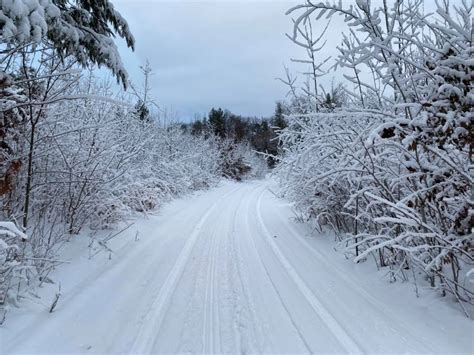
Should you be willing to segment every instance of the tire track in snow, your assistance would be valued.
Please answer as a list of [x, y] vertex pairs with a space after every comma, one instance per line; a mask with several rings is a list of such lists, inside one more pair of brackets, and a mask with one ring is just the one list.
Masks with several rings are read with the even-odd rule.
[[[192, 253], [190, 261], [183, 273], [183, 279], [191, 278], [195, 280], [192, 293], [189, 298], [185, 319], [178, 342], [177, 353], [226, 353], [233, 352], [233, 348], [229, 346], [235, 338], [232, 337], [232, 328], [230, 324], [234, 312], [230, 311], [228, 306], [234, 305], [232, 295], [238, 287], [228, 286], [236, 279], [228, 262], [235, 260], [233, 254], [229, 252], [229, 248], [232, 231], [231, 227], [241, 203], [248, 195], [246, 190], [241, 190], [225, 201], [229, 202], [212, 215], [212, 219], [218, 221], [212, 228], [208, 225], [206, 236], [201, 236]], [[184, 290], [180, 281], [177, 286], [176, 293]], [[169, 313], [174, 312], [170, 308]], [[165, 323], [169, 320], [165, 319]]]
[[[243, 206], [244, 219], [247, 223], [246, 226], [248, 227], [248, 213], [250, 202], [254, 192], [259, 188], [254, 186], [245, 198], [241, 200], [238, 207], [235, 211], [230, 243], [235, 265], [235, 270], [239, 285], [244, 299], [237, 302], [236, 306], [240, 308], [237, 313], [238, 314], [234, 319], [234, 330], [236, 334], [236, 345], [238, 345], [237, 353], [257, 353], [258, 351], [252, 347], [260, 345], [260, 350], [266, 346], [259, 343], [265, 343], [264, 333], [258, 320], [258, 316], [255, 309], [255, 304], [251, 295], [249, 283], [247, 279], [242, 276], [247, 275], [249, 272], [245, 265], [243, 255], [242, 246], [238, 245], [236, 240], [237, 220], [237, 214], [241, 211]], [[252, 340], [246, 338], [242, 333], [243, 326], [241, 317], [244, 311], [248, 311], [248, 321], [252, 330], [251, 334], [253, 335]], [[247, 344], [242, 343], [245, 340]], [[245, 335], [249, 336], [249, 332]]]
[[203, 347], [203, 353], [213, 353], [220, 352], [220, 341], [219, 306], [218, 297], [216, 298], [215, 294], [218, 290], [218, 286], [216, 268], [217, 251], [219, 246], [219, 237], [217, 233], [213, 233], [209, 257], [208, 262], [209, 262], [206, 280], [206, 288], [204, 300], [203, 325], [202, 341]]
[[139, 329], [129, 353], [144, 354], [152, 352], [156, 337], [159, 332], [168, 307], [170, 298], [174, 292], [188, 260], [192, 250], [197, 241], [202, 228], [205, 223], [218, 204], [228, 196], [240, 189], [240, 187], [230, 191], [219, 198], [206, 212], [197, 223], [189, 238], [186, 242], [175, 263], [170, 271], [148, 313], [145, 320]]
[[360, 347], [351, 337], [334, 317], [330, 313], [319, 300], [300, 276], [288, 260], [283, 254], [278, 246], [273, 239], [263, 220], [261, 213], [261, 201], [266, 189], [264, 189], [258, 198], [256, 209], [257, 211], [257, 219], [267, 241], [275, 255], [297, 287], [316, 313], [325, 323], [328, 328], [344, 348], [350, 353], [365, 353]]
[[[291, 314], [288, 308], [284, 302], [282, 297], [276, 285], [270, 275], [270, 273], [264, 262], [256, 244], [253, 238], [250, 237], [253, 248], [257, 252], [260, 264], [265, 273], [265, 274], [271, 285], [279, 301], [287, 316], [297, 335], [306, 349], [308, 353], [313, 353], [309, 345]], [[246, 223], [247, 229], [250, 234], [251, 230], [249, 224], [248, 215], [250, 214], [246, 213]]]
[[[221, 332], [225, 329], [221, 328], [222, 323], [227, 327], [232, 325], [224, 323], [230, 319], [226, 319], [226, 308], [230, 299], [229, 294], [230, 290], [225, 288], [234, 276], [231, 272], [226, 262], [235, 260], [235, 254], [229, 257], [229, 244], [232, 244], [235, 231], [236, 218], [243, 201], [249, 196], [246, 185], [242, 184], [242, 188], [239, 192], [239, 196], [232, 201], [228, 201], [228, 213], [224, 213], [221, 218], [220, 225], [222, 229], [216, 229], [211, 242], [209, 261], [204, 308], [204, 317], [206, 318], [203, 323], [203, 353], [223, 353], [222, 344], [226, 345], [225, 334], [223, 340]], [[229, 352], [230, 348], [225, 351]]]

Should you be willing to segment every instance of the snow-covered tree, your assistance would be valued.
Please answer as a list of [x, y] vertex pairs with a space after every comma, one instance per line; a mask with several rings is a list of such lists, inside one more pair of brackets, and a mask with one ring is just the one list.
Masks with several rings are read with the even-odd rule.
[[125, 39], [128, 46], [134, 48], [134, 39], [126, 21], [108, 0], [95, 1], [85, 0], [3, 0], [0, 7], [0, 30], [2, 41], [2, 55], [6, 57], [11, 56], [17, 51], [22, 48], [33, 46], [34, 50], [38, 50], [44, 47], [51, 47], [63, 58], [73, 56], [81, 65], [86, 66], [91, 63], [109, 68], [122, 84], [127, 85], [127, 75], [114, 41], [115, 34]]

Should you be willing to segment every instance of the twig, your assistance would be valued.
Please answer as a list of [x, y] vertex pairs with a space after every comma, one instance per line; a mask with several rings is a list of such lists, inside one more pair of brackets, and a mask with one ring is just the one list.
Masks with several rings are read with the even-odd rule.
[[61, 285], [59, 282], [59, 287], [58, 291], [55, 295], [54, 301], [53, 302], [49, 310], [49, 313], [52, 313], [56, 307], [58, 302], [61, 295]]

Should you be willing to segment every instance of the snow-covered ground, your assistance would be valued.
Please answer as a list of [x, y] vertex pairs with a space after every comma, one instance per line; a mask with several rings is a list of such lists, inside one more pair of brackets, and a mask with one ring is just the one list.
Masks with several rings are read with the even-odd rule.
[[[86, 238], [76, 238], [65, 249], [62, 257], [72, 262], [62, 266], [53, 276], [61, 285], [62, 296], [53, 314], [47, 312], [58, 285], [43, 287], [39, 292], [43, 298], [24, 302], [21, 309], [12, 309], [5, 325], [0, 328], [2, 353], [171, 353], [181, 352], [204, 353], [246, 353], [250, 352], [283, 353], [335, 352], [406, 353], [473, 353], [473, 324], [454, 305], [420, 289], [421, 298], [416, 298], [411, 284], [389, 284], [383, 277], [385, 273], [372, 271], [372, 265], [355, 265], [333, 250], [330, 236], [311, 237], [308, 227], [294, 222], [288, 204], [276, 198], [268, 188], [269, 182], [239, 183], [224, 182], [218, 188], [170, 203], [157, 214], [140, 220], [114, 240], [112, 258], [106, 253], [100, 253], [89, 261]], [[139, 241], [134, 240], [138, 230]]]

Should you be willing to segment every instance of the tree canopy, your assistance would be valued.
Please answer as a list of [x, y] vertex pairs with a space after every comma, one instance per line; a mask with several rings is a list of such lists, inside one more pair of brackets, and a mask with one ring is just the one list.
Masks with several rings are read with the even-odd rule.
[[37, 46], [41, 43], [54, 47], [55, 51], [62, 57], [72, 56], [83, 66], [93, 63], [99, 66], [104, 66], [111, 70], [119, 82], [127, 86], [127, 74], [113, 39], [117, 35], [125, 40], [128, 47], [134, 49], [135, 40], [126, 21], [108, 0], [3, 0], [0, 6], [0, 31], [7, 53], [17, 47], [22, 47], [32, 44]]

